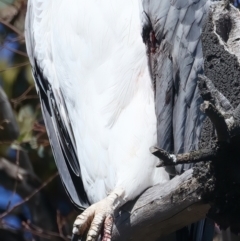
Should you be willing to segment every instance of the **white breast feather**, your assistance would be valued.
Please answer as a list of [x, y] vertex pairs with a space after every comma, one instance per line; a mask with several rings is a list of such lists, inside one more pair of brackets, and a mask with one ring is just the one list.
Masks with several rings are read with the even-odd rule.
[[154, 108], [154, 99], [150, 76], [148, 72], [145, 48], [141, 38], [141, 26], [139, 0], [87, 0], [67, 0], [49, 1], [32, 0], [32, 6], [39, 18], [33, 22], [35, 45], [35, 55], [46, 77], [55, 89], [61, 89], [65, 98], [77, 145], [78, 155], [81, 167], [84, 186], [91, 202], [96, 202], [103, 198], [116, 187], [122, 187], [125, 191], [125, 199], [131, 199], [135, 197], [148, 187], [160, 182], [168, 181], [168, 176], [164, 170], [155, 168], [157, 159], [149, 153], [149, 147], [156, 144], [156, 118]]

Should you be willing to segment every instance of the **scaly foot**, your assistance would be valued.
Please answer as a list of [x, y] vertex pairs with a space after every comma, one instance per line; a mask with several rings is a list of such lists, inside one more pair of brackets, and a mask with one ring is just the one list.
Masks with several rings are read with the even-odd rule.
[[113, 219], [114, 211], [124, 203], [122, 198], [124, 193], [122, 189], [115, 189], [111, 194], [101, 201], [92, 205], [88, 208], [80, 215], [76, 219], [73, 226], [73, 234], [72, 241], [76, 241], [80, 239], [85, 236], [87, 241], [96, 241], [101, 233], [102, 241], [111, 241], [111, 236], [113, 224]]

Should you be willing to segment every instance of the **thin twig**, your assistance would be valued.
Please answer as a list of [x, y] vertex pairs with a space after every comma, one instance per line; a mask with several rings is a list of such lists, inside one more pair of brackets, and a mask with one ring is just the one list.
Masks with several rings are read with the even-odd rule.
[[3, 44], [2, 49], [4, 48], [12, 52], [20, 55], [26, 57], [28, 57], [27, 53], [23, 52], [22, 51], [11, 48], [5, 45], [4, 46]]
[[34, 224], [30, 223], [28, 223], [27, 226], [29, 231], [36, 231], [34, 232], [39, 233], [54, 237], [58, 237], [64, 239], [66, 241], [68, 241], [70, 238], [67, 237], [58, 233], [47, 230], [45, 230], [39, 227]]
[[45, 125], [41, 124], [37, 122], [35, 122], [33, 128], [33, 130], [37, 132], [46, 133], [46, 129]]
[[14, 99], [11, 99], [11, 101], [14, 105], [15, 107], [21, 102], [24, 100], [29, 99], [36, 99], [40, 98], [36, 95], [26, 95], [34, 88], [33, 84], [32, 86], [29, 86], [27, 90], [21, 95], [18, 97]]
[[63, 233], [63, 226], [61, 214], [59, 210], [57, 210], [57, 214], [56, 218], [58, 229], [60, 236], [64, 238], [65, 237]]
[[0, 70], [0, 73], [10, 70], [12, 70], [12, 69], [21, 67], [26, 66], [29, 64], [29, 61], [28, 61], [18, 64], [15, 65], [4, 69]]
[[8, 145], [12, 144], [12, 141], [0, 141], [0, 145]]
[[[52, 238], [53, 237], [49, 236], [39, 233], [36, 231], [27, 229], [25, 226], [26, 224], [24, 221], [22, 224], [23, 228], [19, 229], [16, 230], [15, 226], [11, 225], [8, 223], [7, 223], [2, 220], [0, 224], [1, 224], [0, 227], [2, 229], [7, 230], [11, 232], [12, 232], [16, 233], [14, 232], [20, 233], [18, 232], [24, 233], [24, 231], [27, 231], [36, 236], [46, 239], [51, 240]], [[32, 240], [34, 240], [33, 238]]]
[[0, 215], [0, 219], [2, 219], [18, 207], [22, 205], [27, 202], [35, 195], [46, 186], [59, 175], [57, 171], [55, 174], [54, 174], [49, 178], [38, 188], [28, 196], [25, 198], [20, 202], [15, 205], [11, 208]]
[[22, 228], [18, 229], [17, 229], [13, 226], [11, 224], [7, 223], [3, 220], [1, 220], [0, 224], [0, 228], [6, 230], [8, 230], [12, 232], [16, 231], [19, 232], [23, 233], [25, 231], [29, 232], [34, 235], [45, 239], [52, 240], [52, 237], [57, 237], [62, 239], [66, 241], [68, 241], [71, 239], [68, 237], [62, 237], [57, 233], [50, 231], [44, 230], [34, 225], [34, 226], [29, 223], [23, 221], [22, 224]]
[[5, 39], [4, 42], [7, 43], [9, 43], [20, 42], [24, 39], [20, 36], [12, 38], [8, 39]]
[[[13, 196], [15, 195], [17, 188], [18, 182], [19, 181], [15, 180], [13, 191], [12, 193], [6, 209], [8, 210], [6, 211], [10, 210], [10, 208]], [[16, 177], [18, 177], [19, 173], [19, 153], [20, 155], [19, 149], [17, 149], [16, 160], [16, 161], [15, 165], [17, 166], [16, 173]]]
[[24, 40], [24, 34], [11, 24], [6, 21], [2, 19], [0, 19], [0, 23], [1, 23], [12, 30], [13, 31], [20, 36], [23, 37]]

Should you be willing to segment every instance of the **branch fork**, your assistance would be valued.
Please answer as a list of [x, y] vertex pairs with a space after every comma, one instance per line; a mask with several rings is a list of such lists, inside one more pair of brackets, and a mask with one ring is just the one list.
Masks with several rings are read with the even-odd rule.
[[152, 154], [158, 157], [160, 161], [157, 167], [174, 166], [179, 164], [192, 163], [197, 163], [197, 162], [214, 160], [220, 155], [227, 152], [233, 137], [240, 134], [240, 105], [234, 110], [229, 101], [217, 90], [213, 84], [210, 79], [203, 75], [199, 75], [198, 87], [199, 87], [201, 96], [204, 100], [200, 108], [206, 115], [210, 120], [215, 128], [216, 132], [217, 140], [214, 146], [214, 148], [202, 149], [181, 154], [171, 154], [164, 150], [160, 148], [156, 147], [151, 147], [150, 150]]

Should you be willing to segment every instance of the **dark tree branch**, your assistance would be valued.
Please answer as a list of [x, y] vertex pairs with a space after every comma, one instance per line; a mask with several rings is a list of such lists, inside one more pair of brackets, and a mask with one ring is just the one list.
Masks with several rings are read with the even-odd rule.
[[204, 102], [201, 106], [201, 110], [207, 115], [213, 124], [216, 129], [217, 138], [219, 142], [225, 142], [229, 143], [230, 139], [230, 136], [227, 124], [226, 125], [225, 119], [224, 117], [216, 107], [208, 101], [204, 101]]
[[152, 147], [151, 150], [152, 154], [156, 156], [162, 160], [157, 166], [157, 167], [170, 166], [174, 166], [179, 164], [190, 163], [195, 163], [203, 161], [207, 161], [211, 160], [215, 158], [217, 154], [217, 148], [215, 149], [205, 149], [194, 151], [192, 151], [188, 153], [173, 155], [175, 154], [170, 154], [164, 150], [156, 147]]
[[195, 175], [192, 169], [182, 174], [181, 176], [177, 176], [170, 181], [162, 185], [155, 186], [149, 189], [142, 194], [137, 201], [128, 203], [120, 209], [120, 213], [115, 218], [115, 225], [113, 231], [113, 241], [128, 240], [137, 241], [152, 240], [156, 240], [185, 226], [200, 219], [205, 217], [211, 205], [204, 203], [202, 198], [199, 194], [205, 184], [210, 184], [211, 180], [206, 179], [206, 183], [202, 183]]
[[[216, 160], [220, 155], [229, 151], [229, 144], [233, 142], [231, 139], [234, 138], [240, 134], [240, 127], [239, 116], [240, 108], [239, 106], [230, 114], [224, 111], [223, 111], [220, 103], [226, 99], [223, 95], [219, 95], [218, 92], [212, 82], [206, 77], [200, 74], [199, 79], [199, 86], [200, 92], [205, 102], [201, 105], [201, 109], [209, 118], [216, 130], [217, 141], [212, 149], [201, 149], [196, 151], [192, 151], [188, 153], [174, 155], [169, 153], [162, 149], [155, 147], [151, 147], [150, 151], [161, 160], [157, 167], [168, 166], [172, 166], [185, 163], [195, 163], [199, 162], [204, 161]], [[222, 113], [220, 112], [224, 112], [224, 116]]]

